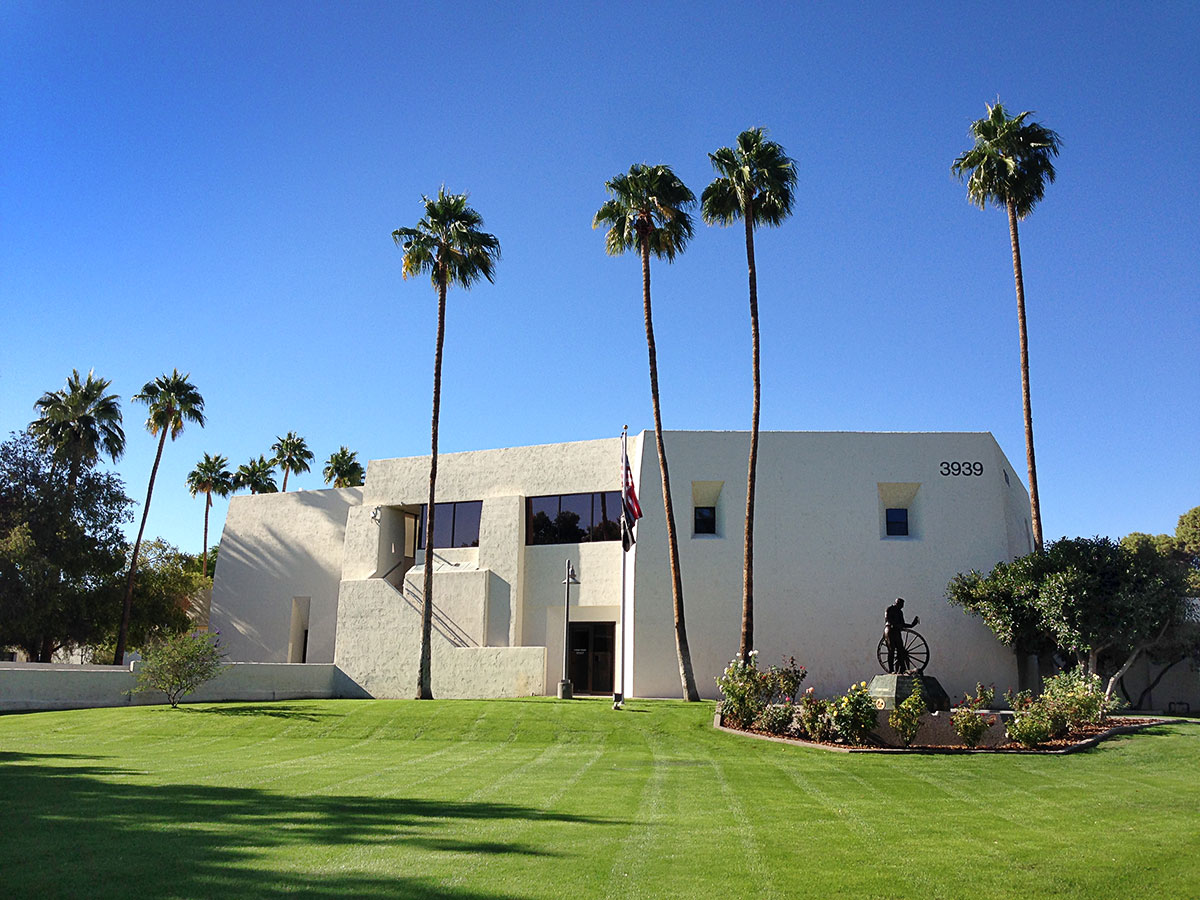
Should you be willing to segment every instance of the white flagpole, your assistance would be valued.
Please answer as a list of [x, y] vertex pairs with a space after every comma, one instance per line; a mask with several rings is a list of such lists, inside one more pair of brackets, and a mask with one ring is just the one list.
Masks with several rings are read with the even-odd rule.
[[625, 505], [623, 500], [626, 468], [628, 464], [627, 449], [627, 426], [623, 426], [622, 437], [621, 481], [622, 489], [621, 523], [620, 523], [622, 547], [621, 556], [621, 570], [619, 632], [620, 647], [619, 660], [619, 674], [620, 692], [614, 684], [613, 709], [622, 709], [624, 696], [624, 678], [625, 644], [626, 636], [624, 627], [625, 613], [626, 550], [624, 546], [624, 537], [628, 524], [626, 520]]

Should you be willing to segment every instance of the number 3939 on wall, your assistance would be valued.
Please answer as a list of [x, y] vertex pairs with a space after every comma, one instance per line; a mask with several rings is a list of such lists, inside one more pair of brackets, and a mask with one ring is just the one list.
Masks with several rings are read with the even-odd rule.
[[941, 461], [939, 465], [939, 471], [942, 476], [982, 476], [984, 471], [984, 466], [982, 462], [976, 461]]

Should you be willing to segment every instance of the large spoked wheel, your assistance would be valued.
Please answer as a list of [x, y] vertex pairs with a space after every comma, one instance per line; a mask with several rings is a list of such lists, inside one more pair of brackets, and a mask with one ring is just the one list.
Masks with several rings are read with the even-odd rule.
[[[903, 649], [898, 652], [895, 666], [897, 674], [923, 674], [929, 662], [929, 651], [928, 644], [920, 633], [906, 628], [903, 632]], [[877, 650], [877, 659], [884, 673], [888, 673], [888, 649], [886, 637], [880, 640]]]

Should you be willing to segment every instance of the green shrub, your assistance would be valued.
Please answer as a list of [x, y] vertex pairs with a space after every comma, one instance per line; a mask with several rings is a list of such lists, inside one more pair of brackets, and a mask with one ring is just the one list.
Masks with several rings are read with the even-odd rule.
[[839, 738], [846, 743], [855, 744], [867, 743], [877, 721], [875, 704], [867, 689], [867, 683], [863, 681], [856, 685], [851, 685], [846, 694], [830, 701], [830, 716]]
[[831, 714], [830, 701], [816, 697], [814, 689], [810, 687], [806, 691], [796, 709], [795, 721], [801, 736], [816, 741], [832, 741], [836, 735], [836, 729]]
[[1058, 716], [1064, 719], [1068, 728], [1074, 729], [1086, 724], [1099, 724], [1117, 705], [1115, 698], [1106, 702], [1104, 695], [1104, 687], [1098, 675], [1086, 675], [1077, 669], [1072, 671], [1060, 673], [1046, 680], [1042, 699], [1053, 706]]
[[1052, 723], [1043, 704], [1035, 703], [1022, 712], [1015, 715], [1006, 728], [1007, 737], [1028, 748], [1033, 748], [1050, 740], [1054, 735]]
[[769, 704], [764, 708], [755, 721], [755, 727], [770, 734], [779, 735], [787, 734], [792, 726], [794, 715], [794, 706], [789, 703], [781, 703], [777, 704]]
[[984, 716], [978, 711], [990, 706], [994, 697], [994, 690], [977, 682], [977, 691], [975, 696], [966, 693], [962, 702], [956, 706], [951, 717], [953, 726], [965, 745], [971, 748], [976, 747], [988, 729], [997, 722], [995, 716]]
[[913, 689], [909, 696], [896, 706], [889, 716], [888, 722], [897, 733], [905, 747], [909, 746], [915, 738], [921, 726], [921, 717], [926, 711], [926, 706], [920, 679], [916, 678], [913, 683]]
[[201, 632], [188, 632], [171, 636], [158, 646], [148, 651], [137, 671], [136, 692], [159, 690], [165, 693], [171, 706], [177, 708], [179, 700], [219, 674], [224, 654], [218, 649], [218, 635]]
[[748, 662], [744, 663], [738, 658], [733, 659], [716, 680], [717, 685], [722, 694], [721, 711], [724, 720], [733, 727], [746, 728], [754, 724], [773, 701], [789, 705], [793, 702], [800, 684], [807, 675], [804, 667], [796, 665], [794, 658], [790, 658], [781, 666], [773, 666], [764, 672], [757, 668], [758, 650], [750, 651]]

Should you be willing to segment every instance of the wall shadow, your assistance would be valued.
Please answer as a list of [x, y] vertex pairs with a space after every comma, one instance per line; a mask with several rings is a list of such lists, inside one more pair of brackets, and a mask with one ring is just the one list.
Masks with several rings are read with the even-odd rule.
[[[153, 782], [135, 770], [107, 765], [101, 758], [0, 751], [0, 796], [5, 798], [5, 815], [0, 818], [0, 863], [7, 896], [126, 898], [130, 896], [277, 898], [298, 894], [320, 898], [516, 898], [517, 894], [472, 891], [438, 884], [437, 880], [404, 875], [402, 860], [390, 867], [396, 874], [379, 874], [381, 855], [411, 847], [415, 853], [555, 855], [551, 850], [519, 842], [477, 841], [464, 836], [470, 823], [502, 819], [610, 824], [608, 819], [555, 813], [514, 804], [357, 796], [299, 796], [247, 788]], [[332, 865], [327, 863], [355, 846], [365, 849]]]

